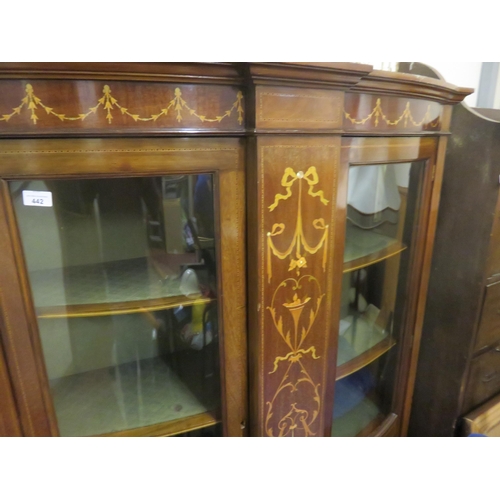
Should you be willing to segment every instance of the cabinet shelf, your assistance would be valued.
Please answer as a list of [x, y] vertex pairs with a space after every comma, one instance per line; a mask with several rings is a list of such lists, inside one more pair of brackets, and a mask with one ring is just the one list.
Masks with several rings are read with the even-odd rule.
[[395, 340], [376, 324], [371, 324], [358, 314], [349, 317], [353, 319], [351, 325], [346, 332], [339, 336], [336, 379], [339, 380], [357, 371], [371, 363], [391, 349], [396, 344]]
[[[50, 384], [62, 436], [87, 436], [109, 434], [120, 435], [128, 435], [149, 433], [165, 435], [177, 434], [217, 423], [221, 419], [217, 418], [220, 399], [217, 376], [203, 377], [203, 364], [194, 362], [187, 356], [166, 359], [160, 358], [150, 358], [72, 375], [52, 380]], [[182, 376], [172, 367], [176, 362], [181, 366]]]
[[172, 309], [182, 306], [185, 307], [197, 304], [207, 304], [216, 300], [211, 298], [199, 298], [193, 299], [183, 296], [175, 296], [158, 299], [126, 302], [110, 302], [91, 304], [86, 304], [68, 305], [37, 308], [37, 317], [41, 319], [66, 318], [106, 316], [121, 314], [125, 314], [149, 312]]
[[396, 239], [368, 230], [364, 230], [356, 227], [348, 226], [346, 233], [343, 273], [347, 273], [362, 268], [389, 258], [398, 254], [405, 250], [408, 247]]
[[144, 436], [153, 437], [164, 437], [173, 436], [213, 426], [221, 422], [221, 413], [220, 408], [216, 410], [158, 424], [121, 431], [101, 434], [99, 437], [140, 437]]
[[217, 299], [206, 297], [197, 297], [183, 295], [180, 290], [180, 279], [172, 279], [162, 280], [156, 268], [145, 258], [140, 258], [94, 265], [74, 266], [61, 269], [54, 269], [31, 272], [30, 277], [38, 318], [52, 318], [102, 316], [171, 309], [176, 307], [211, 302]]

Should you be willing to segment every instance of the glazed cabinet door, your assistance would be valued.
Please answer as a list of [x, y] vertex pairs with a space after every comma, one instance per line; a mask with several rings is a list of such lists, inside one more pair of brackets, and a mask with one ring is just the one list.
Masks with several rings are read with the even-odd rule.
[[435, 139], [403, 138], [358, 138], [343, 140], [340, 182], [338, 188], [339, 223], [345, 236], [343, 243], [335, 251], [341, 285], [336, 306], [339, 316], [335, 325], [337, 345], [334, 394], [332, 436], [398, 435], [400, 429], [417, 317], [417, 310], [427, 239], [427, 234], [436, 148]]
[[[97, 140], [91, 139], [78, 141], [11, 141], [9, 156], [2, 161], [2, 223], [10, 235], [10, 254], [1, 264], [2, 282], [20, 291], [12, 304], [2, 302], [3, 318], [24, 315], [26, 319], [12, 322], [7, 355], [11, 365], [32, 365], [30, 370], [13, 373], [26, 425], [23, 432], [29, 435], [93, 436], [112, 435], [245, 435], [246, 409], [244, 227], [244, 176], [240, 140]], [[31, 395], [22, 392], [22, 386], [30, 387]]]

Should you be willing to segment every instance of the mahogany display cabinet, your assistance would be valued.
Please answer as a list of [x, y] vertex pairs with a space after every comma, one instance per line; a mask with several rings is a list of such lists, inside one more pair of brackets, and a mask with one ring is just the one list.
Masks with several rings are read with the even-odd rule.
[[366, 65], [351, 63], [1, 63], [0, 76], [0, 435], [18, 436], [406, 436], [410, 412], [452, 105], [472, 92], [435, 79], [380, 71]]

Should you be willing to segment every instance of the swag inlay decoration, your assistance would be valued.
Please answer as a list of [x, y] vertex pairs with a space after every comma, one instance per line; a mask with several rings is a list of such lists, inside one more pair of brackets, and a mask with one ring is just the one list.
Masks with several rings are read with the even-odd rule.
[[363, 125], [374, 117], [374, 126], [378, 127], [380, 118], [386, 125], [393, 126], [398, 126], [403, 119], [403, 129], [408, 126], [409, 121], [411, 125], [419, 127], [427, 123], [430, 127], [435, 128], [439, 126], [440, 122], [439, 118], [432, 120], [431, 105], [429, 104], [423, 117], [418, 123], [413, 116], [411, 109], [411, 105], [409, 101], [407, 101], [404, 111], [398, 118], [391, 120], [387, 117], [382, 108], [380, 98], [378, 98], [375, 106], [371, 112], [365, 118], [353, 118], [350, 113], [344, 110], [345, 118], [349, 120], [352, 124], [359, 125]]
[[112, 96], [112, 92], [109, 85], [104, 85], [102, 91], [103, 95], [93, 107], [89, 107], [85, 113], [79, 113], [78, 116], [68, 116], [64, 113], [58, 113], [51, 107], [44, 104], [40, 98], [36, 96], [32, 85], [28, 83], [25, 88], [26, 95], [18, 106], [14, 108], [12, 113], [1, 115], [0, 121], [8, 121], [16, 115], [20, 115], [22, 109], [26, 106], [31, 113], [30, 118], [35, 126], [41, 118], [36, 114], [36, 110], [43, 109], [47, 115], [54, 115], [62, 121], [82, 121], [92, 114], [96, 114], [100, 106], [107, 112], [106, 119], [110, 125], [113, 119], [112, 110], [117, 109], [124, 115], [131, 117], [135, 121], [157, 121], [161, 116], [166, 116], [172, 108], [176, 113], [176, 119], [179, 123], [183, 119], [182, 115], [183, 111], [187, 111], [192, 116], [194, 116], [202, 122], [220, 122], [227, 117], [230, 117], [235, 109], [238, 115], [237, 121], [241, 126], [244, 112], [243, 105], [243, 95], [241, 91], [237, 92], [236, 99], [230, 109], [214, 117], [208, 117], [191, 108], [182, 97], [182, 93], [180, 87], [175, 87], [174, 96], [165, 107], [161, 108], [158, 113], [152, 114], [148, 117], [142, 117], [138, 114], [130, 112], [126, 107], [121, 106], [116, 98]]
[[298, 208], [296, 226], [293, 238], [288, 248], [284, 251], [280, 251], [273, 242], [273, 238], [283, 233], [285, 226], [283, 223], [274, 224], [271, 231], [267, 233], [268, 257], [268, 266], [267, 270], [269, 282], [272, 276], [272, 271], [271, 252], [280, 259], [284, 259], [292, 254], [295, 248], [295, 258], [291, 258], [288, 271], [295, 269], [299, 276], [301, 268], [307, 267], [307, 261], [304, 253], [314, 254], [323, 247], [323, 261], [322, 259], [323, 270], [325, 270], [327, 254], [327, 237], [328, 227], [322, 217], [312, 221], [313, 228], [323, 231], [322, 237], [317, 245], [313, 246], [308, 243], [304, 236], [302, 214], [302, 180], [305, 180], [309, 186], [308, 195], [319, 198], [324, 205], [328, 205], [328, 201], [324, 197], [322, 189], [315, 192], [313, 188], [319, 181], [318, 175], [315, 167], [311, 166], [306, 172], [300, 171], [296, 173], [290, 168], [286, 169], [281, 182], [281, 185], [286, 188], [286, 194], [276, 194], [274, 203], [268, 207], [270, 212], [276, 208], [281, 200], [286, 200], [292, 196], [291, 187], [297, 179], [299, 181]]

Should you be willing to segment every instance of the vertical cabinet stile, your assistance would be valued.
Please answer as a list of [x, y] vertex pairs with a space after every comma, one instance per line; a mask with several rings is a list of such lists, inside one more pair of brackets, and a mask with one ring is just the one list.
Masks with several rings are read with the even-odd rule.
[[[222, 306], [225, 332], [222, 355], [225, 365], [223, 372], [224, 378], [223, 383], [225, 396], [223, 400], [225, 415], [226, 435], [233, 436], [244, 436], [248, 434], [247, 369], [246, 301], [245, 234], [245, 174], [240, 161], [238, 170], [220, 172], [220, 212], [221, 246], [222, 302]], [[227, 301], [224, 297], [231, 297]]]
[[260, 434], [268, 436], [322, 436], [324, 431], [325, 406], [328, 368], [332, 353], [331, 343], [333, 288], [334, 282], [332, 260], [336, 230], [336, 187], [340, 150], [340, 139], [333, 137], [264, 137], [257, 140], [257, 154], [260, 192], [259, 197], [259, 292], [258, 305], [261, 363], [259, 380]]
[[338, 321], [338, 290], [340, 281], [335, 276], [335, 251], [343, 236], [339, 236], [337, 187], [340, 173], [341, 138], [337, 132], [342, 126], [344, 93], [337, 90], [308, 88], [306, 84], [295, 87], [257, 85], [255, 89], [255, 137], [250, 138], [247, 169], [249, 248], [249, 307], [251, 434], [259, 436], [324, 436], [330, 433], [332, 400], [331, 367], [335, 359], [335, 338], [332, 334]]

